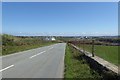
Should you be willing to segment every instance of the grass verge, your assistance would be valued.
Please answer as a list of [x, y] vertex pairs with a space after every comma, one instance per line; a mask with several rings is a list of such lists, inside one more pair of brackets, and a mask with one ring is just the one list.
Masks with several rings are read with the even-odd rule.
[[68, 44], [66, 48], [65, 61], [65, 72], [64, 76], [65, 80], [67, 79], [68, 80], [69, 77], [69, 79], [72, 78], [72, 79], [75, 78], [73, 79], [77, 78], [82, 79], [86, 79], [99, 80], [101, 77], [98, 73], [91, 69], [87, 63], [82, 57], [82, 54], [81, 54], [76, 50], [69, 45]]

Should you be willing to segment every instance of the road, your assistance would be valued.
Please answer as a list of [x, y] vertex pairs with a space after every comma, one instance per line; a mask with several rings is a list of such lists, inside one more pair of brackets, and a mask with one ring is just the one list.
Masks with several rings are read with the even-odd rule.
[[64, 68], [64, 62], [65, 48], [66, 44], [64, 43], [59, 43], [57, 44], [56, 44], [48, 46], [35, 49], [24, 51], [2, 57], [2, 70], [1, 68], [0, 73], [2, 73], [2, 78], [63, 78], [64, 72], [63, 74]]

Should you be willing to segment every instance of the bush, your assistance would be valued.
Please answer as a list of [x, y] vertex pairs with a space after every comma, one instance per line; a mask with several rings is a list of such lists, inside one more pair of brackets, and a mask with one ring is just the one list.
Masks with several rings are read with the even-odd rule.
[[14, 41], [14, 37], [10, 35], [4, 34], [2, 36], [2, 45], [4, 46], [11, 45], [11, 46], [15, 45]]

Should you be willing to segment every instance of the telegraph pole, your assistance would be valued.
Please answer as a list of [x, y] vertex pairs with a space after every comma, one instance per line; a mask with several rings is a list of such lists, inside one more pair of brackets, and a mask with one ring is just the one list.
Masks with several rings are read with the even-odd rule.
[[83, 54], [85, 51], [84, 42], [85, 42], [83, 38]]
[[94, 40], [92, 40], [92, 57], [94, 57]]

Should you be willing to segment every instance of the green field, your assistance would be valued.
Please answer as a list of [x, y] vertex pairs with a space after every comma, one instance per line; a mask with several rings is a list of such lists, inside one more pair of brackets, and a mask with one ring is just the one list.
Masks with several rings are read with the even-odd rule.
[[73, 78], [85, 79], [83, 80], [88, 79], [89, 79], [89, 78], [93, 80], [99, 80], [101, 77], [98, 73], [91, 69], [87, 63], [82, 57], [82, 54], [78, 53], [80, 52], [76, 50], [70, 46], [67, 45], [66, 49], [65, 60], [65, 73], [64, 77], [66, 80], [70, 80], [67, 78], [75, 79]]
[[[95, 45], [95, 55], [96, 55], [112, 63], [116, 65], [118, 65], [118, 46], [111, 46], [99, 45]], [[92, 52], [92, 46], [90, 45], [86, 45], [85, 43], [84, 48], [85, 50], [91, 52]], [[83, 45], [81, 44], [82, 45], [79, 44], [78, 46], [83, 49]]]
[[10, 35], [5, 34], [3, 35], [2, 36], [2, 54], [0, 55], [5, 55], [12, 54], [13, 53], [22, 51], [31, 49], [40, 47], [45, 46], [46, 46], [57, 43], [58, 42], [52, 41], [46, 41], [39, 39], [41, 38], [35, 37], [18, 37]]

